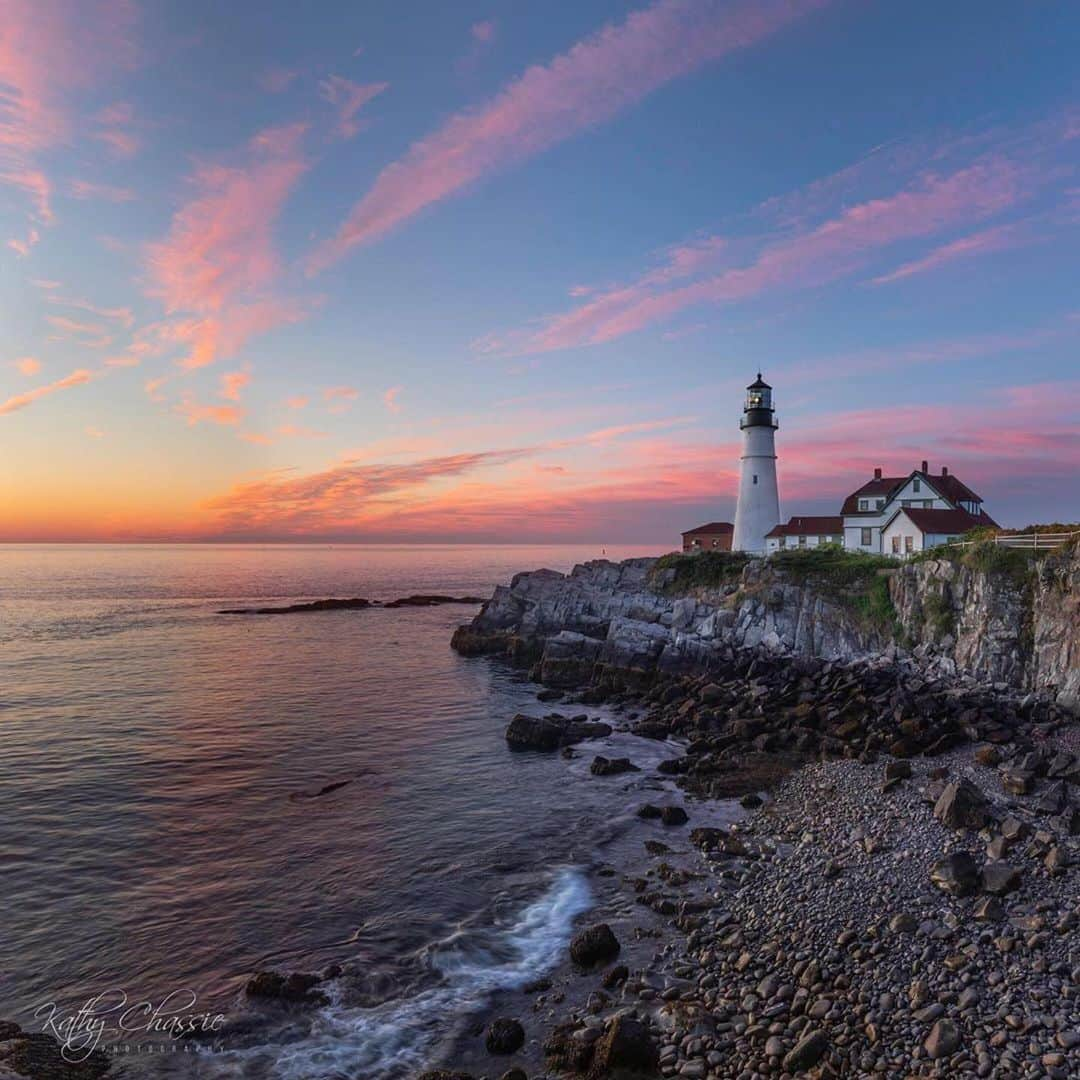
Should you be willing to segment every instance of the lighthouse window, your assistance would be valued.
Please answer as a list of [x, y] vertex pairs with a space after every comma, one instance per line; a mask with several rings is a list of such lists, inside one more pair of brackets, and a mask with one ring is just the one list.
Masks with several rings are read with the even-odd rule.
[[758, 478], [757, 474], [753, 474], [753, 484], [756, 485], [758, 484]]

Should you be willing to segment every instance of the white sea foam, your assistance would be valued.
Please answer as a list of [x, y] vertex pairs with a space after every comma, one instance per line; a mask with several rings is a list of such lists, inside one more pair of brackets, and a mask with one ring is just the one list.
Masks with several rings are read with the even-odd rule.
[[369, 1010], [334, 1003], [320, 1010], [309, 1034], [298, 1042], [221, 1055], [215, 1062], [223, 1076], [249, 1074], [244, 1070], [259, 1059], [279, 1080], [325, 1080], [329, 1078], [362, 1078], [368, 1080], [396, 1077], [423, 1066], [455, 1021], [482, 1007], [493, 991], [518, 988], [552, 968], [566, 951], [574, 919], [592, 905], [589, 886], [581, 871], [567, 867], [559, 872], [547, 891], [521, 912], [512, 924], [477, 941], [470, 935], [459, 935], [432, 950], [431, 963], [442, 974], [442, 984], [407, 999], [390, 1001]]

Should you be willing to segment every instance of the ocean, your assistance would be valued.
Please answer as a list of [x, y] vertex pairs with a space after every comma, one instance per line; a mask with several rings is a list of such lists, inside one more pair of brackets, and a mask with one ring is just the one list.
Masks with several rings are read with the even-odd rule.
[[[5, 903], [0, 948], [0, 1016], [32, 1031], [94, 999], [110, 1019], [100, 1045], [127, 1056], [125, 1075], [393, 1079], [411, 1075], [438, 1054], [493, 994], [536, 978], [563, 956], [574, 921], [596, 902], [588, 868], [618, 844], [640, 798], [589, 778], [586, 760], [509, 752], [502, 733], [515, 712], [546, 713], [523, 674], [489, 659], [462, 659], [448, 648], [452, 630], [476, 611], [468, 606], [359, 610], [274, 616], [225, 616], [219, 608], [352, 596], [388, 600], [418, 592], [484, 596], [521, 569], [563, 569], [602, 553], [594, 546], [270, 546], [0, 545], [0, 873]], [[252, 1006], [242, 992], [248, 977], [260, 969], [319, 971], [331, 965], [344, 969], [326, 987], [331, 1003], [315, 1010]], [[122, 1003], [141, 1017], [155, 1008], [225, 1016], [227, 1037], [210, 1049], [114, 1023]], [[648, 548], [608, 547], [610, 559], [658, 553]]]

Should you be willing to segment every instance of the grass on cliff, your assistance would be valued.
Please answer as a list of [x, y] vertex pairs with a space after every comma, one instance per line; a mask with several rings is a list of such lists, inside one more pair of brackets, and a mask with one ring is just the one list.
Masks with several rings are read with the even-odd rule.
[[1038, 552], [1002, 546], [994, 543], [991, 537], [979, 538], [977, 534], [971, 534], [975, 542], [965, 547], [944, 545], [918, 553], [909, 561], [914, 563], [935, 560], [946, 560], [984, 574], [992, 578], [1007, 579], [1020, 588], [1028, 584], [1035, 571], [1037, 560], [1048, 554], [1052, 549]]
[[666, 595], [678, 595], [687, 593], [696, 588], [717, 588], [737, 583], [750, 559], [750, 555], [734, 552], [704, 551], [696, 554], [671, 553], [658, 558], [649, 571], [649, 584], [655, 590]]

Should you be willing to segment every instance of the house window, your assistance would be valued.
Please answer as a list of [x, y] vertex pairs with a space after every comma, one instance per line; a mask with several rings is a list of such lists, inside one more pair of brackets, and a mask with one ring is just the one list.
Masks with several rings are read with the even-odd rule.
[[869, 508], [869, 501], [864, 499], [859, 500], [859, 511], [867, 511]]
[[899, 535], [894, 535], [891, 539], [891, 550], [893, 554], [900, 554], [901, 548], [900, 539]]
[[807, 537], [804, 535], [800, 535], [798, 538], [798, 547], [806, 547], [807, 541]]
[[933, 500], [931, 499], [929, 500], [923, 500], [922, 504], [924, 508], [929, 509], [933, 508]]
[[884, 507], [885, 503], [885, 499], [878, 499], [876, 502], [876, 507], [879, 511]]
[[914, 549], [913, 544], [913, 536], [908, 535], [904, 537], [904, 551], [908, 554], [912, 553]]
[[778, 545], [781, 549], [786, 547], [786, 536], [782, 535], [778, 539]]
[[861, 528], [861, 546], [870, 546], [872, 543], [872, 528]]
[[902, 500], [901, 505], [904, 507], [911, 507], [913, 504], [913, 500]]
[[921, 481], [918, 477], [913, 480], [913, 492], [917, 493], [921, 491]]

